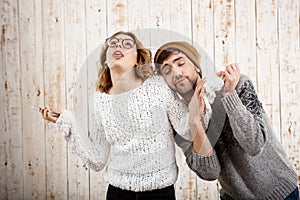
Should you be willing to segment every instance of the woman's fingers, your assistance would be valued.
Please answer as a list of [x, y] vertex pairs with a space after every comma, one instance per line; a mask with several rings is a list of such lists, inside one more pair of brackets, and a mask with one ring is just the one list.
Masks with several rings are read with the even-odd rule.
[[49, 111], [49, 115], [53, 117], [59, 117], [60, 116], [60, 112], [55, 110], [51, 107]]
[[46, 119], [47, 119], [48, 113], [48, 109], [46, 107], [42, 109], [43, 111], [43, 118]]
[[41, 114], [43, 119], [47, 120], [48, 121], [53, 122], [55, 123], [60, 115], [60, 112], [58, 111], [56, 111], [52, 108], [48, 109], [47, 107], [43, 108], [41, 107], [40, 106], [39, 111]]

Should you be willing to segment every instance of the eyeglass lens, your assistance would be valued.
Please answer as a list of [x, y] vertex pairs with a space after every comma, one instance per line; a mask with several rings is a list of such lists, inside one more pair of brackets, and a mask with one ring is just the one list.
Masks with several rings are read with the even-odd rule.
[[111, 47], [115, 47], [120, 40], [122, 41], [122, 45], [123, 47], [128, 49], [133, 47], [135, 43], [132, 39], [124, 39], [116, 38], [112, 38], [108, 40], [108, 45]]

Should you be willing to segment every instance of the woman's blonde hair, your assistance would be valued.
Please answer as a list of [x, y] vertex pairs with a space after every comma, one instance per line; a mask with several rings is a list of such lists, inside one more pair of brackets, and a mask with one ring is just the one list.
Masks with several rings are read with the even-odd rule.
[[[111, 36], [110, 38], [116, 37], [118, 35], [122, 34], [130, 36], [135, 42], [136, 46], [137, 54], [137, 62], [138, 66], [135, 66], [135, 74], [137, 78], [141, 78], [143, 81], [148, 78], [152, 76], [154, 72], [153, 68], [151, 64], [151, 57], [152, 55], [150, 50], [145, 48], [143, 45], [132, 32], [127, 32], [119, 31]], [[96, 85], [96, 91], [103, 92], [108, 92], [108, 90], [112, 87], [112, 83], [110, 73], [109, 67], [105, 64], [106, 60], [106, 56], [108, 47], [108, 43], [105, 43], [100, 53], [100, 65], [101, 65], [98, 72], [98, 79]]]

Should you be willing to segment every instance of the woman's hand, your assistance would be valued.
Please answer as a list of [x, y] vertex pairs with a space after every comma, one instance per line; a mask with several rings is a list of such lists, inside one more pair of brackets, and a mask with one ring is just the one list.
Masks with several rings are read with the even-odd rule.
[[56, 123], [56, 122], [59, 117], [61, 112], [57, 111], [56, 111], [52, 108], [48, 109], [47, 107], [42, 108], [41, 106], [39, 109], [39, 111], [43, 118], [44, 119], [51, 122]]
[[240, 78], [240, 72], [238, 64], [231, 64], [226, 67], [225, 71], [221, 71], [216, 74], [221, 77], [223, 79], [224, 83], [224, 85], [222, 91], [222, 95], [225, 96], [226, 96], [235, 90], [236, 87]]

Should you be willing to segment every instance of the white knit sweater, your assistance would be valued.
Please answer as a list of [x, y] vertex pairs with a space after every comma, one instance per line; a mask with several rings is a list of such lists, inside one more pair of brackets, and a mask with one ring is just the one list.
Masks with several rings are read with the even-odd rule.
[[91, 131], [90, 137], [84, 141], [84, 136], [88, 133], [79, 133], [74, 116], [70, 111], [63, 111], [57, 122], [57, 127], [66, 133], [65, 137], [69, 144], [75, 151], [90, 167], [96, 171], [100, 171], [107, 165], [105, 176], [105, 180], [112, 185], [124, 189], [134, 191], [146, 191], [165, 187], [174, 184], [177, 178], [177, 167], [175, 157], [175, 152], [173, 132], [172, 126], [175, 131], [186, 139], [191, 140], [190, 133], [188, 127], [188, 110], [183, 101], [179, 99], [177, 95], [172, 92], [160, 76], [155, 76], [145, 81], [142, 85], [130, 91], [114, 95], [96, 92], [94, 95], [94, 107], [95, 117], [94, 121], [96, 129]]

